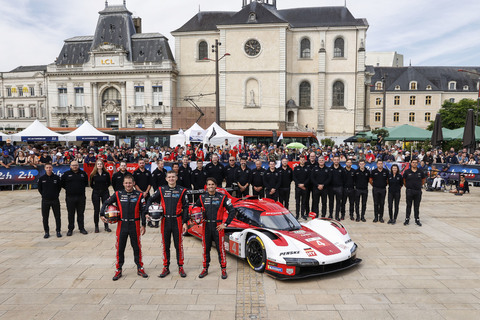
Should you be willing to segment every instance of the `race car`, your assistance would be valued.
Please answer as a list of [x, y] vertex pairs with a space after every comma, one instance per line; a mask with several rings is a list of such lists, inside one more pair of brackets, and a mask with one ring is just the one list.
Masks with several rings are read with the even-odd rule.
[[[277, 279], [296, 279], [325, 274], [347, 269], [359, 264], [362, 260], [356, 257], [357, 251], [357, 245], [353, 242], [345, 228], [340, 222], [327, 218], [314, 219], [306, 223], [300, 224], [290, 212], [278, 202], [267, 198], [259, 199], [252, 197], [241, 199], [233, 197], [224, 189], [218, 188], [217, 191], [227, 195], [236, 210], [236, 217], [225, 230], [225, 250], [233, 255], [246, 260], [252, 269], [258, 272], [264, 272]], [[189, 224], [188, 233], [201, 239], [204, 225], [192, 222]], [[228, 215], [226, 211], [224, 221]]]

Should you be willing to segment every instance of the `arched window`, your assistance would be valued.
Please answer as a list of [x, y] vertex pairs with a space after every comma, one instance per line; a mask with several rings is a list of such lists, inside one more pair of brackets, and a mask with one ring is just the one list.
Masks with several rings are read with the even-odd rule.
[[77, 119], [76, 122], [76, 127], [80, 127], [84, 122], [84, 120], [82, 119]]
[[310, 40], [307, 38], [303, 38], [301, 41], [301, 52], [300, 57], [303, 58], [310, 58], [311, 56], [311, 49]]
[[336, 81], [333, 85], [333, 106], [344, 106], [344, 90], [345, 90], [343, 82], [339, 81]]
[[287, 122], [289, 123], [293, 123], [294, 121], [294, 113], [293, 111], [289, 111], [287, 117]]
[[142, 128], [144, 127], [144, 123], [143, 119], [137, 119], [135, 125], [136, 128]]
[[163, 124], [161, 120], [160, 119], [156, 119], [158, 120], [155, 120], [154, 124], [154, 128], [162, 128], [163, 126]]
[[300, 97], [299, 102], [300, 100], [300, 106], [303, 107], [310, 107], [311, 105], [311, 86], [309, 82], [305, 81], [301, 83], [299, 89]]
[[383, 82], [381, 81], [377, 81], [375, 84], [375, 90], [383, 90]]
[[415, 81], [411, 81], [410, 84], [410, 90], [417, 90], [417, 82]]
[[61, 119], [59, 125], [60, 123], [60, 127], [65, 128], [66, 128], [70, 125], [68, 125], [68, 120], [66, 119]]
[[208, 59], [208, 45], [206, 41], [201, 41], [198, 46], [198, 58], [199, 60], [203, 60]]
[[334, 57], [344, 57], [344, 39], [342, 38], [337, 38], [334, 43]]
[[115, 88], [111, 87], [104, 91], [102, 98], [102, 104], [105, 105], [106, 101], [110, 100], [113, 101], [119, 106], [121, 105], [121, 97], [120, 92]]

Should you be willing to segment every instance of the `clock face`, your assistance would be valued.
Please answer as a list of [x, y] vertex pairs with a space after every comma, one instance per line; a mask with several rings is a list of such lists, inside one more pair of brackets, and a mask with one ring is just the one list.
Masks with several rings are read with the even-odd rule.
[[244, 49], [247, 55], [252, 56], [256, 56], [260, 53], [261, 47], [260, 43], [257, 40], [253, 39], [249, 39], [245, 44]]

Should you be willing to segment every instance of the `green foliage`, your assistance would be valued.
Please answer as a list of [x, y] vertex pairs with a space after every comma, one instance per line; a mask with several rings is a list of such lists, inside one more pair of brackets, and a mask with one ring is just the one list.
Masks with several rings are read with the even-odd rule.
[[329, 146], [333, 147], [335, 143], [334, 140], [333, 140], [329, 138], [325, 138], [321, 140], [322, 147], [323, 146]]
[[[459, 128], [464, 127], [468, 110], [471, 109], [476, 110], [477, 106], [477, 102], [472, 99], [462, 99], [457, 103], [453, 103], [447, 100], [443, 104], [439, 112], [441, 114], [442, 122], [442, 127], [450, 129], [455, 129]], [[433, 124], [431, 124], [427, 130], [433, 130]]]
[[431, 141], [432, 140], [428, 139], [424, 141], [419, 141], [413, 144], [413, 149], [415, 150], [419, 150], [423, 149], [427, 151], [432, 149]]
[[427, 127], [426, 130], [433, 131], [434, 127], [434, 123], [435, 123], [434, 121], [430, 121], [430, 123]]
[[455, 151], [456, 150], [459, 150], [463, 148], [463, 144], [462, 140], [458, 139], [454, 139], [456, 140], [447, 141], [443, 143], [442, 144], [442, 150], [446, 151], [453, 147]]
[[388, 130], [381, 128], [377, 128], [379, 129], [375, 129], [371, 131], [372, 133], [377, 135], [377, 137], [379, 136], [383, 136], [385, 138], [389, 136], [389, 134]]

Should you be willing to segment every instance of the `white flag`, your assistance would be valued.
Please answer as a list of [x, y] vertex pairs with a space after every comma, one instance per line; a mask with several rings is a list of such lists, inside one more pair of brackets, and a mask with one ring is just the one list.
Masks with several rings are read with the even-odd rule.
[[277, 141], [277, 142], [281, 142], [279, 141], [283, 140], [283, 134], [282, 132]]

